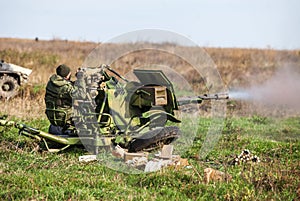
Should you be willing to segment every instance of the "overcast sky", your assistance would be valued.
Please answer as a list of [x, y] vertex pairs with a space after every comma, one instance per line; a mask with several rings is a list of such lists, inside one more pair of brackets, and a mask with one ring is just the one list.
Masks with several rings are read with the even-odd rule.
[[184, 35], [201, 46], [220, 47], [250, 47], [264, 48], [269, 47], [279, 49], [300, 49], [300, 0], [294, 0], [180, 0], [153, 0], [149, 1], [137, 0], [61, 0], [1, 0], [0, 23], [0, 37], [6, 37], [51, 39], [55, 38], [73, 40], [104, 42], [123, 33], [143, 29], [162, 29]]

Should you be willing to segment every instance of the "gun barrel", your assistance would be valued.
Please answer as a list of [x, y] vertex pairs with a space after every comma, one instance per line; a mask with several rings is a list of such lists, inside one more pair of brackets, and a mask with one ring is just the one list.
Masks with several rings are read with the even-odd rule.
[[229, 97], [228, 93], [218, 93], [214, 94], [205, 94], [201, 96], [197, 96], [203, 99], [204, 100], [220, 100], [229, 99]]
[[201, 104], [203, 100], [222, 100], [229, 99], [229, 95], [226, 93], [218, 93], [216, 94], [206, 94], [198, 96], [192, 97], [186, 97], [178, 98], [177, 102], [179, 106], [190, 104]]

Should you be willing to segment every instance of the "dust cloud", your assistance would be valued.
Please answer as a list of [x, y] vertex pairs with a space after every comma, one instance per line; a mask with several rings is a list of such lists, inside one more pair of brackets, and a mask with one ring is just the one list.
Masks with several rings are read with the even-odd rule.
[[291, 109], [298, 111], [300, 111], [300, 73], [295, 68], [289, 67], [283, 67], [278, 70], [275, 73], [272, 77], [264, 82], [265, 83], [250, 86], [249, 88], [232, 90], [229, 93], [229, 97], [232, 99], [250, 101], [254, 103], [264, 104], [273, 108], [277, 107]]

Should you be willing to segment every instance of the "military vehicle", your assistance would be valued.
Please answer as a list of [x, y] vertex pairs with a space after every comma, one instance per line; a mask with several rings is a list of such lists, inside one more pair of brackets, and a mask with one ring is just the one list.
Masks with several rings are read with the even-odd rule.
[[[192, 97], [185, 97], [177, 99], [172, 83], [161, 70], [147, 70], [137, 69], [133, 70], [134, 75], [137, 77], [138, 81], [129, 81], [107, 65], [102, 65], [99, 67], [80, 68], [87, 85], [87, 98], [83, 100], [81, 99], [73, 100], [73, 105], [74, 109], [73, 120], [76, 127], [76, 136], [72, 136], [67, 133], [56, 134], [42, 131], [28, 126], [24, 124], [5, 120], [0, 120], [0, 125], [5, 126], [14, 126], [18, 128], [21, 134], [44, 141], [46, 148], [50, 151], [60, 151], [65, 149], [72, 145], [80, 144], [84, 144], [89, 151], [97, 154], [100, 147], [107, 147], [119, 145], [131, 152], [136, 152], [144, 150], [150, 151], [169, 143], [180, 137], [180, 129], [175, 125], [181, 122], [176, 113], [181, 105], [192, 104], [199, 104], [204, 100], [213, 100], [228, 99], [228, 94], [221, 94], [207, 95]], [[48, 107], [45, 112], [52, 111], [53, 115], [50, 119], [52, 125], [58, 125], [66, 120], [60, 115], [63, 111]], [[48, 141], [53, 141], [65, 146], [58, 149], [49, 148]]]
[[32, 71], [31, 69], [26, 68], [13, 64], [4, 62], [2, 59], [0, 62], [0, 98], [3, 98], [8, 99], [13, 97], [18, 94], [18, 91], [20, 86], [28, 81], [28, 78]]

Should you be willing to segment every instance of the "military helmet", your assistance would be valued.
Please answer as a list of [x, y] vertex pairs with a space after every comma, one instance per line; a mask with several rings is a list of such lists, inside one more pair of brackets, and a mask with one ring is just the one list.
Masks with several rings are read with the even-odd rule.
[[69, 67], [67, 65], [63, 64], [61, 65], [59, 65], [56, 69], [56, 74], [62, 76], [62, 77], [66, 77], [70, 72], [71, 71]]

